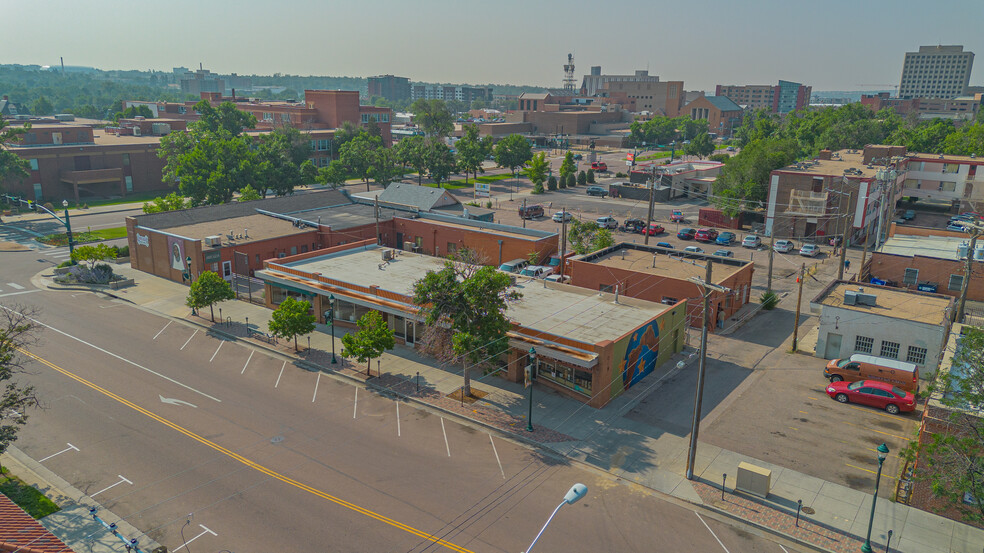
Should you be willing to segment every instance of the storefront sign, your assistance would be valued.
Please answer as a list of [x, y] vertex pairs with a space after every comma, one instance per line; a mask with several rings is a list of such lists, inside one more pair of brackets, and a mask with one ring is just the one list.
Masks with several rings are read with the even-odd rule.
[[149, 239], [149, 235], [142, 235], [138, 233], [136, 235], [136, 241], [138, 245], [143, 246], [149, 247], [150, 243]]

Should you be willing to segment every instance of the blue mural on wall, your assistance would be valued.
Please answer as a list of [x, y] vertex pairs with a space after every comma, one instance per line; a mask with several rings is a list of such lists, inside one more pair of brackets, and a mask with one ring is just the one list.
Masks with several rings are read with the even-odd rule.
[[629, 339], [622, 364], [623, 386], [627, 389], [641, 380], [655, 369], [658, 354], [659, 334], [658, 318], [635, 331]]

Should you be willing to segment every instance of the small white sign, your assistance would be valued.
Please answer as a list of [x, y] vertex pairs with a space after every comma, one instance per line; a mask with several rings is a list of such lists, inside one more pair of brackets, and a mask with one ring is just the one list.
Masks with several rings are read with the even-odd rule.
[[142, 235], [138, 233], [136, 235], [136, 241], [138, 245], [149, 247], [150, 243], [149, 239], [149, 235]]

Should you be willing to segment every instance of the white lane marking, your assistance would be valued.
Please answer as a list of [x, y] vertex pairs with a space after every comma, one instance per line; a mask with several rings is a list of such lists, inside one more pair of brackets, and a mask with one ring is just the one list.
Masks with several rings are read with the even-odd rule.
[[312, 399], [312, 403], [315, 402], [318, 390], [318, 387], [320, 383], [320, 378], [321, 374], [319, 371], [317, 378]]
[[193, 338], [198, 332], [197, 328], [194, 332], [179, 350], [179, 351], [184, 349]]
[[77, 447], [67, 442], [68, 447], [60, 451], [39, 460], [38, 463], [42, 463], [47, 460], [63, 453], [73, 450], [77, 452], [80, 451]]
[[183, 544], [173, 551], [178, 551], [182, 548], [187, 548], [188, 545], [200, 537], [208, 533], [212, 534], [213, 536], [217, 536], [217, 534], [209, 529], [203, 525], [199, 524], [199, 526], [204, 530], [200, 534], [188, 540]]
[[[156, 376], [217, 402], [221, 402], [221, 400], [198, 390], [162, 374], [152, 370], [132, 361], [98, 346], [67, 333], [33, 318], [27, 317], [31, 321], [39, 325], [54, 331], [62, 335], [77, 341], [94, 349]], [[15, 313], [12, 309], [0, 304], [0, 308], [10, 312]]]
[[789, 553], [787, 549], [780, 544], [776, 544], [786, 553]]
[[275, 385], [275, 388], [279, 387], [279, 383], [280, 381], [286, 365], [286, 361], [283, 362], [282, 368], [278, 376], [278, 378]]
[[246, 362], [245, 363], [243, 368], [241, 372], [241, 376], [245, 371], [252, 357], [256, 350], [252, 350]]
[[397, 400], [396, 405], [397, 419], [397, 423], [398, 437], [401, 437], [400, 415], [399, 412], [399, 403]]
[[18, 295], [37, 292], [41, 291], [38, 289], [32, 289], [34, 290], [28, 290], [17, 292], [8, 293], [4, 294], [0, 294], [0, 297], [5, 297]]
[[219, 345], [213, 354], [209, 361], [210, 363], [212, 362], [224, 343], [224, 341], [220, 341], [220, 343]]
[[490, 442], [492, 446], [494, 454], [500, 469], [503, 479], [505, 479], [504, 470], [499, 457], [491, 434], [489, 434]]
[[173, 398], [167, 398], [160, 394], [159, 395], [159, 400], [163, 403], [174, 405], [183, 405], [188, 406], [193, 408], [197, 408], [197, 406], [191, 403], [181, 400]]
[[718, 537], [704, 520], [699, 514], [698, 512], [694, 511], [695, 514], [701, 521], [707, 529], [712, 535], [726, 553], [731, 553], [724, 545]]
[[444, 420], [443, 417], [441, 419], [442, 431], [446, 445], [447, 451], [447, 453], [449, 457], [451, 456], [449, 444], [445, 428]]
[[355, 419], [357, 415], [357, 411], [358, 391], [358, 387], [356, 387], [355, 390], [355, 398], [353, 412], [353, 419]]
[[88, 497], [93, 498], [96, 496], [125, 482], [132, 485], [133, 483], [121, 475], [117, 476], [121, 479], [113, 484], [101, 490], [94, 493]]
[[174, 321], [168, 321], [168, 322], [153, 338], [153, 340], [156, 340], [159, 335], [164, 332], [164, 330]]
[[18, 284], [12, 282], [8, 282], [7, 285], [16, 290], [23, 290], [26, 289], [22, 286]]

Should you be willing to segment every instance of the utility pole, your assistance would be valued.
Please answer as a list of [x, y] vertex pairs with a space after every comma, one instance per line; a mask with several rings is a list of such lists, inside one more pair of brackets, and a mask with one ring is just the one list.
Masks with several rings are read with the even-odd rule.
[[[844, 231], [842, 236], [840, 264], [838, 275], [838, 280], [843, 280], [845, 267], [846, 256], [846, 252], [849, 241], [848, 236], [848, 232], [850, 229], [850, 216], [851, 202], [853, 198], [853, 192], [849, 192], [848, 199], [848, 211], [844, 227]], [[867, 245], [867, 240], [865, 240], [865, 241]]]
[[773, 260], [774, 260], [775, 228], [775, 221], [773, 221], [773, 226], [770, 238], [769, 251], [768, 264], [767, 287], [767, 292], [771, 292], [772, 290]]
[[686, 477], [689, 481], [694, 479], [694, 468], [699, 431], [702, 403], [704, 380], [706, 369], [706, 352], [710, 303], [709, 298], [712, 290], [730, 294], [731, 290], [725, 287], [712, 284], [712, 259], [706, 259], [706, 273], [704, 281], [695, 276], [689, 279], [700, 287], [702, 293], [703, 305], [702, 327], [698, 376], [692, 425], [686, 471]]
[[523, 228], [526, 228], [526, 205], [527, 201], [526, 198], [523, 199], [522, 214], [521, 218], [522, 222]]
[[798, 344], [798, 329], [800, 318], [801, 303], [803, 288], [803, 282], [805, 278], [805, 263], [802, 263], [800, 276], [798, 279], [798, 292], [795, 317], [794, 327], [793, 331], [792, 350], [795, 354], [797, 350]]
[[654, 179], [650, 187], [649, 197], [649, 201], [647, 219], [646, 226], [644, 230], [644, 244], [647, 245], [649, 244], [649, 235], [650, 237], [649, 229], [652, 222], [654, 207], [654, 201], [655, 179]]
[[377, 245], [381, 245], [381, 237], [379, 229], [379, 220], [380, 216], [379, 209], [379, 205], [378, 194], [374, 199], [375, 228], [377, 241]]
[[971, 239], [968, 251], [964, 277], [963, 280], [956, 313], [955, 322], [961, 323], [963, 319], [966, 299], [969, 287], [973, 265], [973, 256], [976, 246], [977, 241], [980, 236], [983, 229], [975, 225], [968, 228], [971, 232]]
[[565, 268], [567, 235], [567, 215], [566, 208], [562, 208], [562, 227], [561, 238], [560, 261], [560, 270], [561, 282], [563, 281], [564, 271]]

